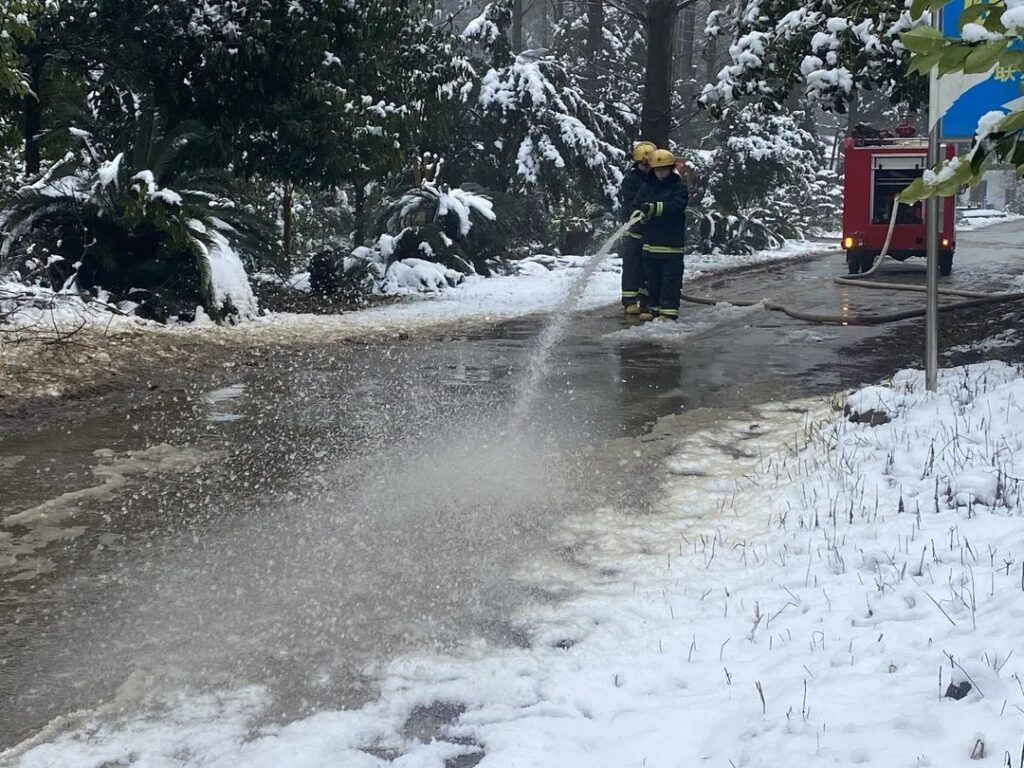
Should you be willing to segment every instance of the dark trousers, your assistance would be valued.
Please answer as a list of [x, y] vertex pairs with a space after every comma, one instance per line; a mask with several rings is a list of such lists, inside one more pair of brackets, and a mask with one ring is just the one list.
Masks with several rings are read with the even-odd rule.
[[643, 272], [642, 240], [627, 235], [622, 238], [620, 250], [622, 261], [622, 278], [621, 282], [622, 304], [628, 306], [635, 304], [646, 305], [646, 287]]
[[649, 302], [651, 307], [658, 310], [658, 314], [668, 317], [677, 317], [679, 313], [680, 299], [685, 258], [681, 255], [654, 255], [643, 253], [643, 270], [650, 296]]

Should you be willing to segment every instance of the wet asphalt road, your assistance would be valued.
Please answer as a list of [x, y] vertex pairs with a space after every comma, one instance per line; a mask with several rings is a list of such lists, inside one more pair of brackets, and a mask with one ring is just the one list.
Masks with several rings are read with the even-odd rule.
[[[0, 440], [0, 519], [19, 513], [18, 523], [0, 526], [0, 749], [18, 743], [58, 715], [117, 697], [127, 707], [154, 690], [261, 683], [271, 686], [289, 715], [364, 701], [374, 690], [364, 664], [410, 650], [447, 648], [477, 636], [502, 645], [524, 642], [510, 617], [537, 594], [517, 576], [527, 562], [548, 550], [548, 535], [562, 514], [642, 492], [650, 477], [615, 478], [606, 462], [578, 457], [578, 448], [641, 435], [657, 418], [682, 411], [731, 414], [753, 404], [835, 392], [876, 380], [922, 360], [921, 320], [874, 328], [810, 326], [775, 313], [688, 306], [678, 327], [655, 333], [629, 326], [614, 307], [580, 315], [558, 348], [530, 427], [514, 435], [506, 429], [510, 393], [544, 319], [530, 318], [472, 332], [450, 329], [431, 338], [273, 353], [261, 366], [229, 372], [220, 391], [171, 395], [145, 408]], [[830, 276], [846, 272], [840, 255], [717, 279], [694, 290], [745, 300], [767, 297], [816, 312], [887, 311], [917, 304], [922, 299], [836, 286]], [[958, 263], [971, 261], [971, 280], [956, 273], [950, 283], [974, 288], [1003, 286], [1014, 277], [1024, 225], [1006, 225], [961, 237]], [[1018, 325], [1019, 314], [1002, 306], [943, 318], [943, 346], [964, 343]], [[894, 270], [901, 281], [923, 281], [920, 265]], [[983, 355], [964, 351], [943, 362], [969, 362]]]

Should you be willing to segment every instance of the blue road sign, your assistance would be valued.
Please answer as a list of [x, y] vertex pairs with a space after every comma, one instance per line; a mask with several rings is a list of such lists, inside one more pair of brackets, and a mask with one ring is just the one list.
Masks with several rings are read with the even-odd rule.
[[[1022, 98], [1022, 83], [1020, 73], [1006, 68], [997, 67], [992, 76], [980, 82], [971, 84], [962, 94], [954, 95], [952, 103], [940, 122], [941, 140], [965, 141], [973, 139], [980, 117], [993, 110], [1010, 111], [1010, 104]], [[943, 9], [941, 15], [942, 32], [951, 37], [959, 37], [959, 19], [966, 6], [976, 4], [982, 0], [952, 0]]]

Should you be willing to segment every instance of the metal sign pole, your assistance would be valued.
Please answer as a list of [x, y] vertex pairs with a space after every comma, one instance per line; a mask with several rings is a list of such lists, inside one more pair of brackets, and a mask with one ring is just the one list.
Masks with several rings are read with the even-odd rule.
[[[926, 207], [927, 234], [926, 243], [927, 248], [925, 345], [926, 385], [927, 391], [935, 391], [937, 386], [938, 342], [938, 269], [940, 218], [940, 198], [932, 197], [927, 200]], [[929, 134], [928, 163], [931, 168], [941, 163], [940, 144], [941, 123], [936, 112], [930, 116], [931, 127]], [[933, 68], [930, 79], [931, 97], [931, 108], [936, 110], [937, 100], [936, 72]], [[940, 11], [932, 11], [932, 26], [937, 29], [941, 29]]]

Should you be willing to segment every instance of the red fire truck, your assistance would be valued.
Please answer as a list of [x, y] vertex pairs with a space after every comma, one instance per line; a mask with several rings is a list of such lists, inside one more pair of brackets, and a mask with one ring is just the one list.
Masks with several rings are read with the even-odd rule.
[[[897, 136], [855, 136], [845, 141], [845, 178], [842, 243], [850, 274], [868, 271], [883, 248], [887, 237], [896, 196], [912, 182], [921, 176], [927, 167], [927, 140], [905, 135], [907, 131], [897, 131]], [[925, 205], [920, 202], [912, 206], [900, 205], [888, 254], [901, 262], [912, 256], [926, 256]], [[951, 197], [940, 201], [940, 233], [939, 268], [942, 275], [950, 275], [955, 247], [955, 200]], [[950, 144], [943, 148], [947, 160], [955, 155], [955, 147]]]

